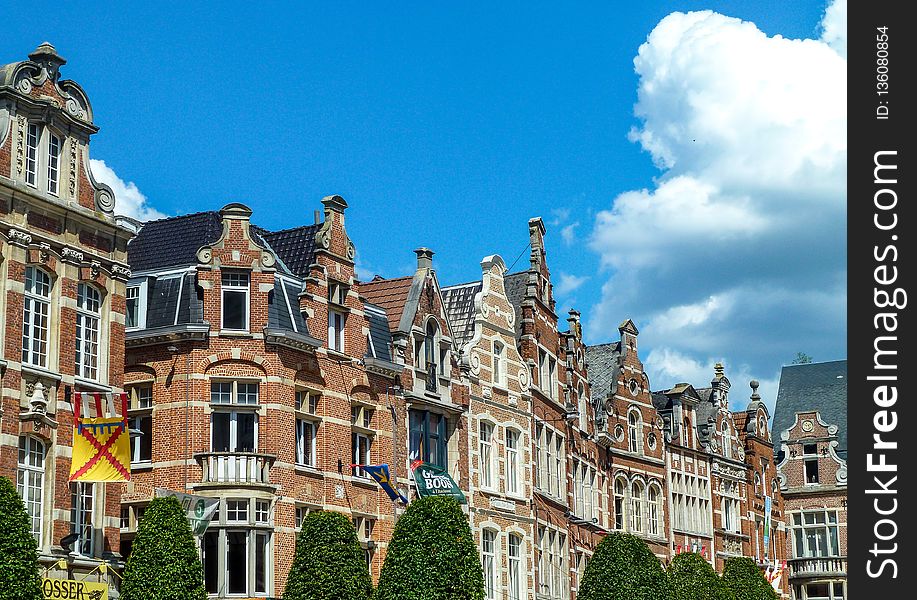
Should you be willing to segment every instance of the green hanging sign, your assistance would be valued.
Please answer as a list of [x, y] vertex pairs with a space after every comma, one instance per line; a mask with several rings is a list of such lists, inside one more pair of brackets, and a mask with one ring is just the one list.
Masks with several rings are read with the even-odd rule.
[[419, 497], [439, 496], [451, 496], [457, 499], [460, 503], [465, 504], [467, 503], [466, 497], [456, 483], [445, 469], [441, 467], [427, 463], [420, 463], [413, 471], [417, 492]]

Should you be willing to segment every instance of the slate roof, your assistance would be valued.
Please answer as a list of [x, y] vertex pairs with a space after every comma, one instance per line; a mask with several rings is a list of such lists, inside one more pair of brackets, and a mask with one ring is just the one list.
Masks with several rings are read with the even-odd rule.
[[847, 359], [838, 361], [784, 366], [781, 373], [778, 389], [773, 425], [774, 439], [778, 441], [783, 431], [793, 426], [797, 412], [818, 410], [823, 423], [838, 425], [838, 455], [846, 461], [847, 453]]
[[516, 326], [517, 332], [521, 331], [522, 319], [522, 314], [521, 305], [525, 298], [526, 291], [529, 275], [528, 271], [518, 272], [504, 276], [504, 285], [507, 298], [511, 305], [514, 307], [516, 315]]
[[[366, 317], [369, 323], [370, 336], [375, 353], [375, 357], [392, 363], [391, 348], [392, 339], [390, 331], [388, 318], [385, 310], [381, 307], [366, 302], [364, 305]], [[367, 356], [373, 356], [368, 347], [367, 352]]]
[[390, 331], [397, 331], [404, 311], [406, 301], [413, 282], [413, 276], [408, 276], [390, 279], [384, 279], [378, 276], [371, 281], [359, 284], [359, 293], [370, 303], [380, 308], [387, 317]]
[[268, 319], [268, 327], [295, 331], [306, 335], [310, 335], [307, 324], [299, 307], [299, 295], [302, 290], [302, 285], [288, 280], [284, 280], [279, 277], [275, 277], [273, 293], [269, 294]]
[[475, 309], [474, 298], [483, 288], [483, 283], [479, 281], [443, 288], [441, 289], [444, 306], [451, 325], [455, 341], [461, 347], [473, 338], [474, 334]]
[[289, 272], [300, 277], [308, 276], [309, 266], [314, 263], [315, 241], [315, 236], [322, 225], [318, 224], [298, 227], [274, 232], [268, 231], [256, 226], [251, 226], [251, 231], [258, 237], [266, 243], [267, 247], [273, 251]]
[[619, 341], [611, 343], [590, 346], [586, 346], [586, 361], [588, 365], [588, 377], [593, 398], [605, 399], [611, 391], [613, 384], [618, 373], [618, 361], [621, 351], [621, 345]]
[[131, 240], [128, 246], [128, 262], [133, 272], [156, 270], [192, 265], [197, 263], [196, 253], [201, 247], [217, 241], [222, 233], [222, 222], [219, 214], [215, 210], [146, 222], [137, 236]]
[[147, 302], [146, 328], [164, 327], [188, 323], [203, 323], [203, 303], [196, 287], [196, 273], [186, 273], [180, 275], [149, 279]]

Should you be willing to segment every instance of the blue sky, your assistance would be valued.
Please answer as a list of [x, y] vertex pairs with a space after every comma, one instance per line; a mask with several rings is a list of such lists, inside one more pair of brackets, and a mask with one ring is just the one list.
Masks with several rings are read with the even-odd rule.
[[[123, 7], [118, 4], [12, 5], [0, 48], [0, 62], [19, 60], [46, 39], [69, 61], [62, 73], [87, 89], [100, 130], [91, 145], [97, 176], [114, 184], [124, 211], [145, 216], [216, 209], [233, 200], [247, 203], [262, 227], [283, 228], [309, 223], [321, 197], [337, 192], [350, 202], [348, 230], [357, 245], [360, 273], [399, 276], [413, 271], [413, 248], [424, 245], [436, 250], [435, 264], [445, 284], [477, 279], [481, 257], [499, 252], [510, 265], [526, 247], [528, 218], [542, 215], [548, 226], [549, 260], [561, 311], [573, 305], [583, 312], [587, 339], [595, 343], [617, 339], [617, 323], [631, 317], [643, 331], [641, 350], [655, 389], [683, 380], [702, 385], [711, 379], [713, 361], [724, 360], [738, 395], [745, 398], [749, 377], [761, 379], [763, 395], [775, 393], [778, 370], [801, 350], [822, 361], [846, 357], [846, 0], [837, 1], [825, 21], [826, 2], [598, 2], [563, 8], [557, 3], [224, 3], [219, 9], [179, 4]], [[526, 267], [525, 254], [513, 269]]]

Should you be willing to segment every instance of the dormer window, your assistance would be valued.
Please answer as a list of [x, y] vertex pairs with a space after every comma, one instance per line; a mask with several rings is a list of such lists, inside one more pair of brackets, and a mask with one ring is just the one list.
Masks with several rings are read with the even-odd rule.
[[349, 291], [349, 287], [339, 282], [329, 282], [328, 287], [328, 299], [329, 303], [344, 306], [346, 305], [346, 298]]
[[494, 385], [502, 386], [505, 385], [505, 370], [504, 361], [505, 345], [498, 341], [494, 341], [493, 346], [493, 381]]
[[248, 331], [249, 325], [249, 274], [244, 272], [223, 272], [222, 277], [222, 329], [242, 331]]
[[27, 128], [25, 162], [25, 182], [32, 187], [39, 187], [40, 179], [39, 175], [44, 174], [45, 190], [54, 195], [59, 194], [60, 164], [60, 157], [63, 145], [62, 138], [36, 123], [29, 123]]

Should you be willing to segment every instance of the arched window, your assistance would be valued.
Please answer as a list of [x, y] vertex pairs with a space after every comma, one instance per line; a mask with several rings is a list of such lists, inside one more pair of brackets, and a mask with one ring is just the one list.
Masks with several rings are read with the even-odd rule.
[[76, 327], [76, 344], [75, 361], [76, 375], [88, 379], [98, 379], [101, 295], [97, 288], [81, 282], [78, 286]]
[[732, 459], [732, 446], [729, 429], [728, 422], [724, 419], [722, 423], [721, 429], [722, 433], [722, 440], [724, 456], [728, 459]]
[[19, 441], [17, 484], [17, 490], [25, 505], [30, 519], [31, 531], [36, 540], [41, 544], [41, 518], [43, 502], [43, 482], [45, 471], [45, 445], [39, 439], [29, 436], [20, 436]]
[[28, 266], [25, 271], [25, 280], [23, 306], [22, 362], [42, 367], [47, 367], [50, 300], [52, 281], [48, 273], [38, 267]]
[[647, 494], [647, 533], [651, 535], [659, 535], [659, 520], [662, 513], [661, 504], [661, 494], [657, 484], [651, 484], [648, 489]]
[[629, 450], [634, 453], [641, 453], [642, 449], [642, 419], [639, 411], [635, 409], [628, 413], [628, 428]]
[[616, 479], [614, 487], [614, 528], [618, 530], [625, 530], [625, 502], [626, 488], [627, 484], [623, 477]]
[[493, 341], [493, 381], [494, 385], [503, 386], [506, 384], [505, 375], [506, 370], [505, 365], [505, 347], [503, 343], [499, 341]]
[[639, 532], [643, 530], [643, 521], [642, 516], [643, 512], [644, 492], [644, 486], [639, 480], [632, 483], [631, 490], [631, 531]]
[[432, 319], [427, 322], [424, 345], [424, 355], [425, 365], [428, 371], [430, 371], [431, 367], [435, 370], [436, 358], [436, 341], [438, 329], [436, 321]]
[[754, 475], [754, 491], [756, 496], [761, 496], [761, 479], [760, 474], [756, 472]]
[[582, 383], [580, 383], [577, 390], [579, 413], [579, 428], [584, 431], [588, 428], [588, 400], [586, 396], [585, 389]]
[[691, 426], [690, 419], [686, 417], [683, 422], [682, 437], [682, 442], [684, 446], [690, 447], [691, 438], [690, 437], [690, 428]]

